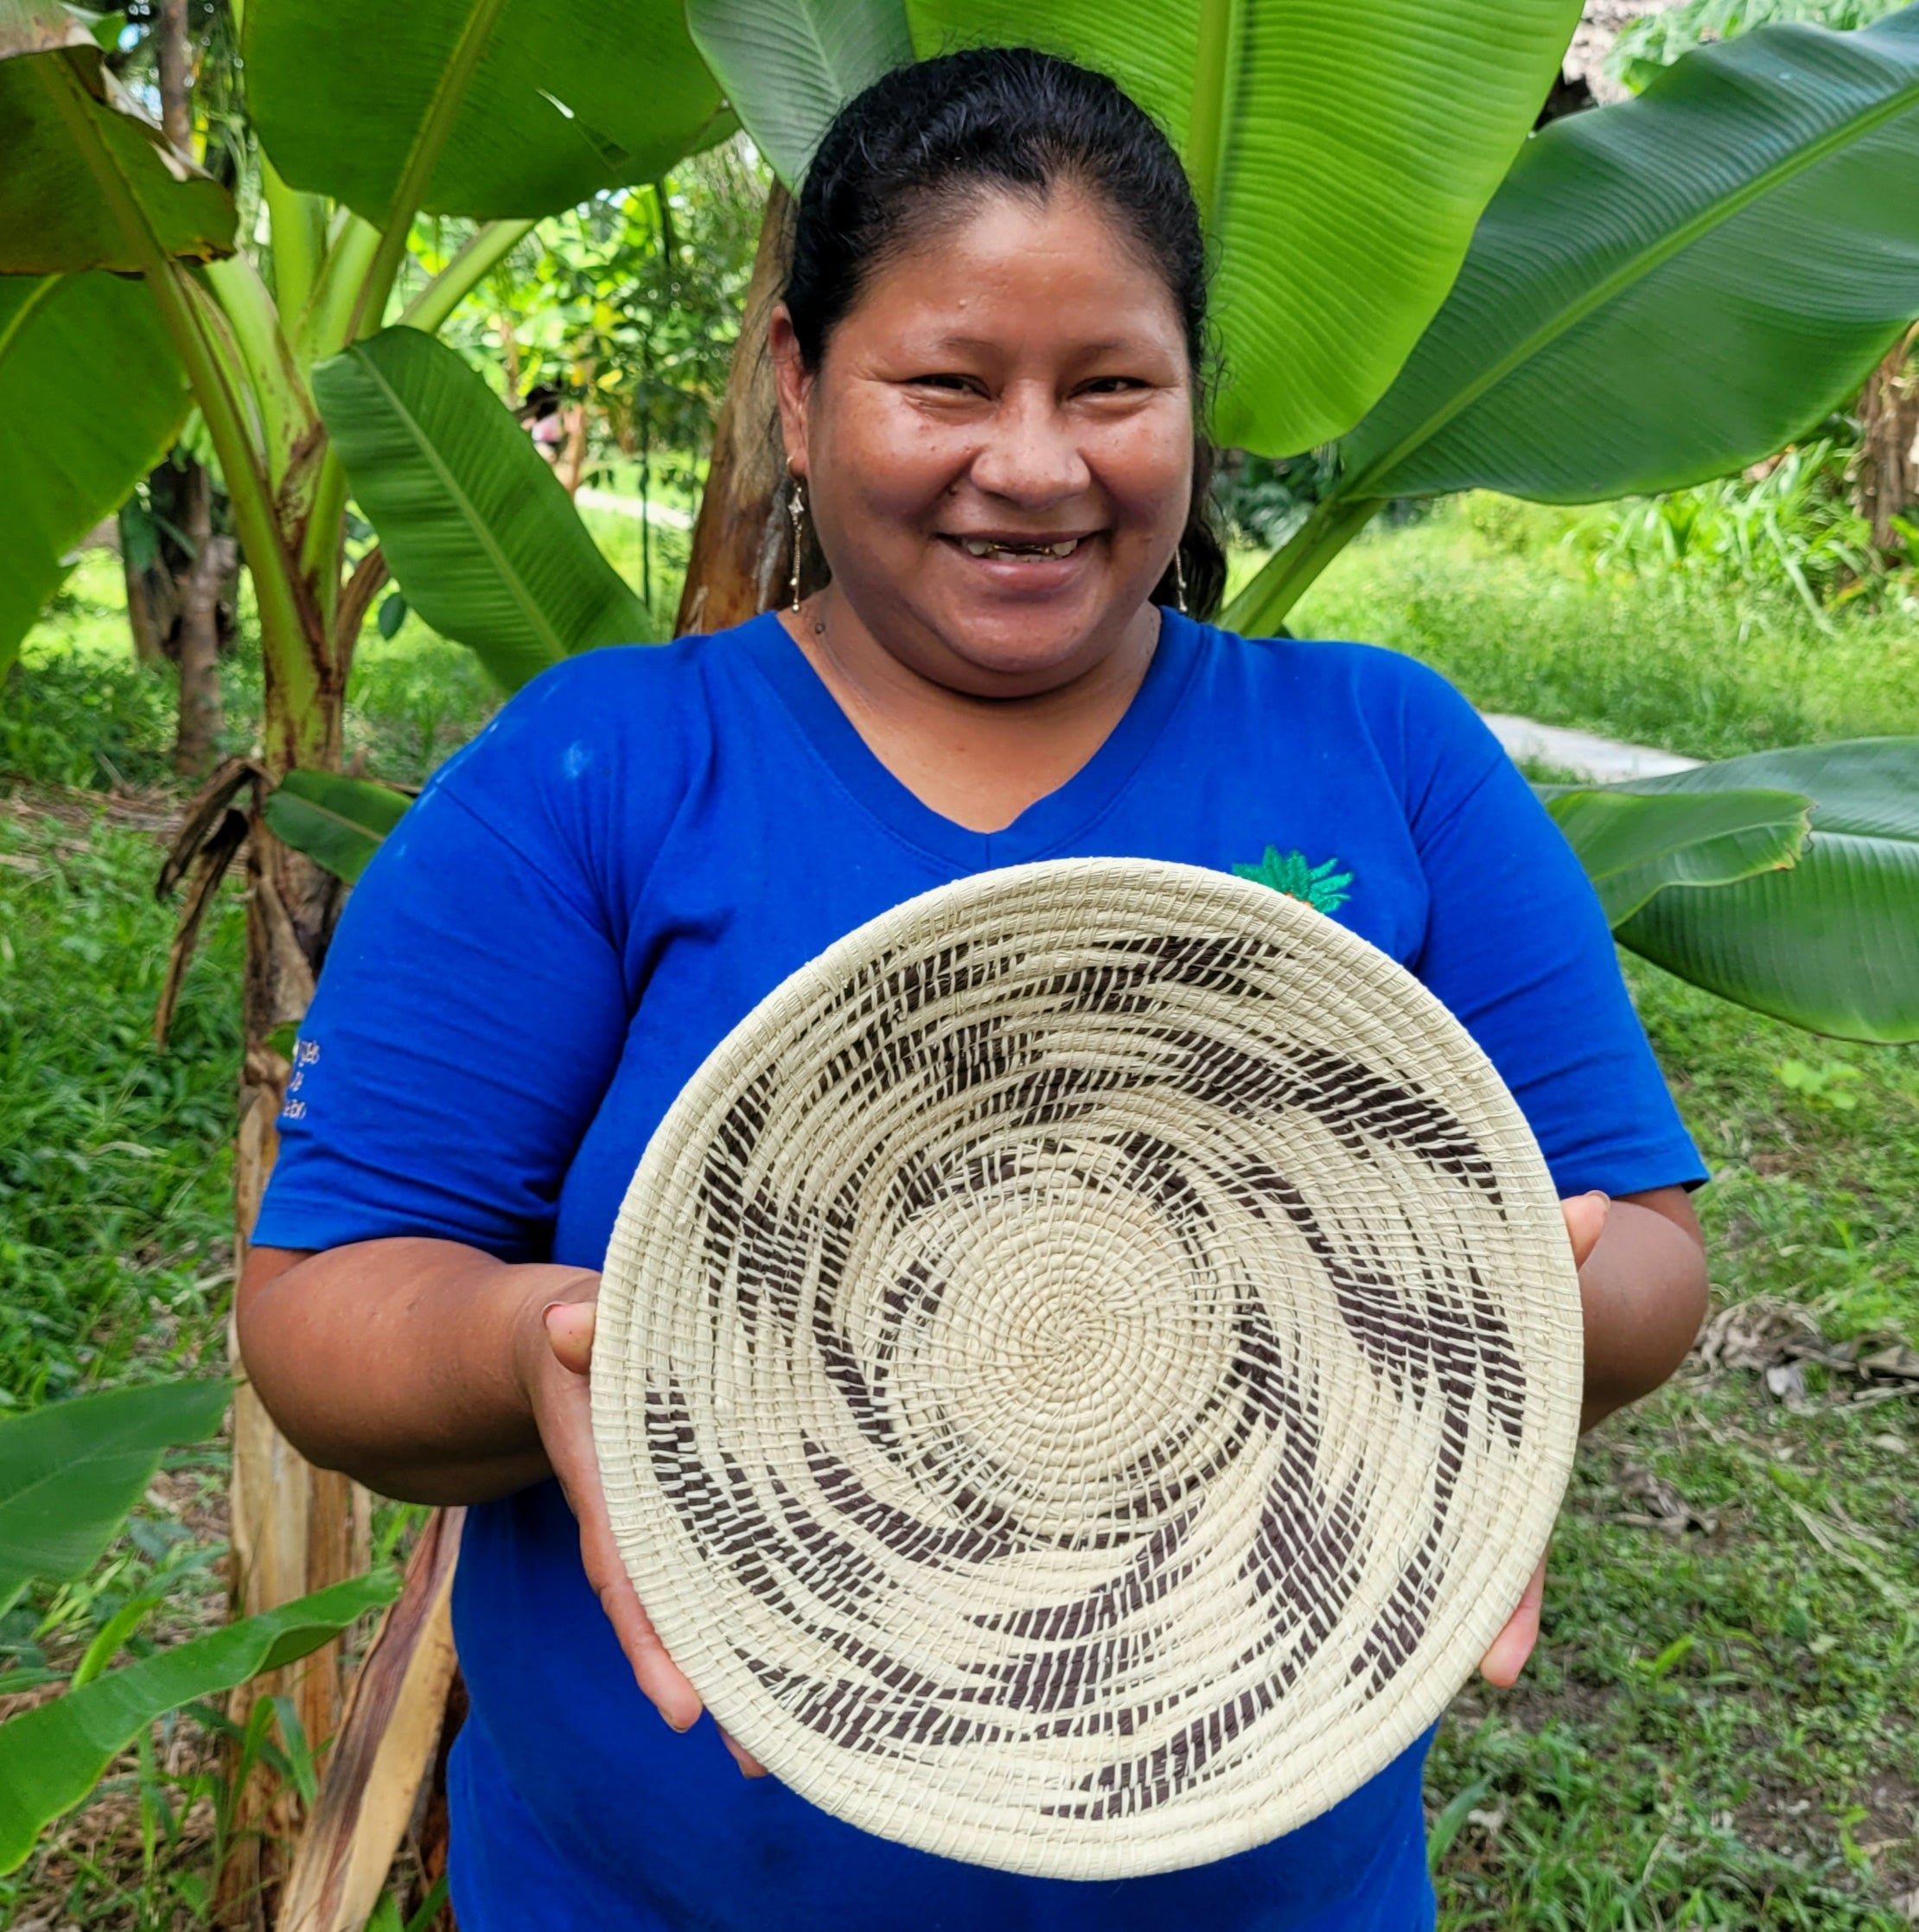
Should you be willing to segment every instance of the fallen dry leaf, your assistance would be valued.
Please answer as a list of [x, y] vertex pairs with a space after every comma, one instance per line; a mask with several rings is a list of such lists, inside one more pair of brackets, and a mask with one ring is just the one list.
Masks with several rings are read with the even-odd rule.
[[1881, 1334], [1835, 1342], [1826, 1337], [1807, 1310], [1772, 1297], [1759, 1297], [1718, 1310], [1702, 1328], [1688, 1361], [1693, 1371], [1708, 1378], [1733, 1370], [1757, 1373], [1776, 1400], [1795, 1404], [1807, 1401], [1806, 1365], [1817, 1364], [1831, 1372], [1837, 1385], [1843, 1377], [1858, 1384], [1847, 1393], [1835, 1385], [1831, 1393], [1834, 1401], [1873, 1404], [1919, 1393], [1919, 1351], [1894, 1336]]
[[1701, 1513], [1692, 1507], [1675, 1486], [1640, 1466], [1629, 1463], [1621, 1472], [1618, 1487], [1623, 1496], [1643, 1501], [1648, 1506], [1646, 1511], [1621, 1511], [1603, 1519], [1631, 1527], [1656, 1528], [1675, 1538], [1694, 1529], [1704, 1534], [1715, 1534], [1720, 1524], [1717, 1514]]

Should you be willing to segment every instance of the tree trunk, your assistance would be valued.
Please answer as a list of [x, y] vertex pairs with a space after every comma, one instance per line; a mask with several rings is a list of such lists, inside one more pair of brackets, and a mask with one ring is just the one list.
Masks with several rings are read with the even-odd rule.
[[187, 11], [188, 0], [158, 0], [154, 19], [163, 130], [169, 142], [183, 156], [192, 159], [192, 125], [190, 100], [192, 56]]
[[1869, 376], [1860, 402], [1862, 446], [1853, 468], [1853, 499], [1859, 513], [1871, 519], [1873, 545], [1884, 554], [1905, 548], [1892, 521], [1919, 500], [1919, 373], [1908, 367], [1919, 330], [1913, 331], [1895, 347]]
[[570, 497], [576, 495], [581, 485], [587, 451], [590, 424], [590, 405], [595, 367], [593, 359], [586, 360], [580, 378], [583, 391], [580, 399], [562, 408], [562, 420], [566, 430], [564, 448], [558, 467], [558, 475]]
[[675, 623], [675, 634], [716, 632], [748, 620], [774, 603], [790, 569], [789, 533], [780, 511], [784, 478], [776, 429], [773, 371], [768, 348], [768, 320], [783, 278], [793, 211], [789, 195], [776, 182], [768, 197], [723, 405], [715, 428], [711, 459], [692, 543], [688, 568]]
[[[175, 486], [166, 494], [162, 473], [156, 470], [149, 490], [163, 516], [168, 516], [184, 541], [163, 539], [158, 565], [169, 571], [173, 596], [163, 601], [151, 580], [136, 589], [132, 567], [128, 567], [129, 612], [137, 655], [146, 659], [156, 646], [177, 664], [180, 679], [178, 722], [173, 762], [175, 772], [190, 776], [207, 771], [216, 757], [224, 721], [218, 666], [222, 588], [237, 574], [238, 553], [234, 540], [214, 533], [211, 481], [204, 465], [192, 460], [163, 467]], [[191, 92], [194, 74], [187, 0], [157, 0], [153, 15], [162, 128], [168, 141], [184, 158], [194, 160]]]
[[217, 754], [225, 719], [219, 669], [220, 643], [219, 605], [222, 584], [234, 566], [236, 549], [233, 538], [215, 534], [213, 526], [210, 477], [203, 464], [188, 462], [178, 501], [189, 558], [178, 586], [178, 629], [175, 658], [179, 676], [178, 717], [173, 761], [175, 771], [185, 775], [200, 775], [210, 768]]
[[171, 612], [163, 619], [153, 592], [160, 573], [157, 567], [141, 568], [136, 561], [129, 540], [124, 509], [121, 523], [121, 552], [129, 622], [137, 663], [151, 667], [158, 666], [168, 656], [164, 640], [173, 621]]
[[[438, 1762], [456, 1670], [449, 1602], [464, 1511], [438, 1510], [427, 1521], [410, 1560], [402, 1596], [388, 1610], [356, 1674], [345, 1718], [326, 1763], [317, 1800], [280, 1900], [277, 1932], [363, 1932], [415, 1815], [421, 1788]], [[444, 1846], [427, 1846], [424, 1856], [440, 1855]]]
[[177, 450], [147, 478], [146, 507], [136, 499], [123, 507], [118, 518], [129, 623], [136, 659], [154, 665], [163, 660], [177, 666], [181, 679], [174, 766], [183, 775], [197, 774], [211, 764], [224, 722], [217, 660], [232, 647], [237, 631], [239, 556], [234, 537], [217, 528], [215, 497], [207, 469]]

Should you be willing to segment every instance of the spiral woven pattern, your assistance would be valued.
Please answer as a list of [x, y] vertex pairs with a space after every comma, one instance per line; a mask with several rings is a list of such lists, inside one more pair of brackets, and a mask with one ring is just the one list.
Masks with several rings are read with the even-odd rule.
[[1326, 1809], [1383, 1767], [1438, 1715], [1505, 1619], [1546, 1543], [1574, 1450], [1581, 1377], [1579, 1295], [1552, 1184], [1518, 1108], [1467, 1034], [1406, 972], [1323, 915], [1263, 884], [1164, 863], [1073, 859], [980, 875], [906, 903], [849, 936], [780, 986], [718, 1046], [660, 1124], [632, 1184], [607, 1257], [591, 1382], [599, 1461], [620, 1549], [657, 1630], [722, 1724], [802, 1795], [867, 1830], [942, 1854], [1053, 1877], [1119, 1878], [1208, 1861], [1272, 1839]]

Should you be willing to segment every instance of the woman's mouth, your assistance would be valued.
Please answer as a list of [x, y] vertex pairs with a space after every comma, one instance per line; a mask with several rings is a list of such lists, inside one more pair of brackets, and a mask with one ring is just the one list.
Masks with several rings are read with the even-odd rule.
[[1070, 557], [1087, 538], [1076, 536], [1051, 539], [1019, 540], [1008, 538], [989, 538], [960, 535], [947, 538], [973, 558], [1002, 558], [1017, 559], [1062, 559]]

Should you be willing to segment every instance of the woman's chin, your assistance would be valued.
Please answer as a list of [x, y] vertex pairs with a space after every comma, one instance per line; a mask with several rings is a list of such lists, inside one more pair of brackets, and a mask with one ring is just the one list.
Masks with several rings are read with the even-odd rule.
[[1060, 626], [1030, 622], [1025, 624], [1002, 620], [987, 626], [941, 626], [939, 637], [954, 676], [946, 680], [980, 696], [1026, 695], [1059, 687], [1081, 675], [1109, 654], [1100, 645], [1099, 630], [1091, 627]]
[[1054, 688], [1080, 676], [1109, 655], [1138, 607], [1116, 609], [1104, 599], [1079, 596], [967, 601], [948, 610], [928, 614], [934, 621], [928, 625], [953, 666], [971, 674], [966, 688], [984, 695], [1014, 695]]

